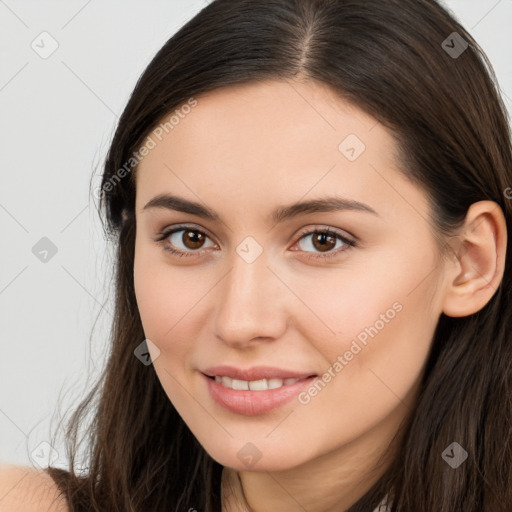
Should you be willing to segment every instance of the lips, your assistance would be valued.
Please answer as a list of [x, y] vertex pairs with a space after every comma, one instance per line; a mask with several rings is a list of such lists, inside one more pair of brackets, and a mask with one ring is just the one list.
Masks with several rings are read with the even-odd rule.
[[[258, 390], [248, 389], [234, 389], [230, 387], [226, 387], [223, 383], [217, 381], [218, 375], [215, 379], [202, 374], [202, 378], [206, 385], [206, 388], [211, 398], [215, 402], [226, 410], [240, 415], [251, 416], [268, 413], [290, 402], [309, 386], [317, 377], [307, 377], [300, 379], [293, 383], [288, 385], [283, 385], [275, 389]], [[245, 382], [240, 379], [239, 383]], [[221, 377], [224, 379], [230, 377]], [[250, 381], [253, 383], [259, 381]], [[268, 382], [272, 382], [271, 378]]]
[[207, 368], [201, 371], [210, 396], [216, 403], [233, 413], [249, 416], [267, 413], [289, 402], [314, 381], [318, 375], [313, 372], [305, 371], [298, 371], [268, 366], [257, 366], [249, 368], [239, 368], [228, 365], [222, 365]]

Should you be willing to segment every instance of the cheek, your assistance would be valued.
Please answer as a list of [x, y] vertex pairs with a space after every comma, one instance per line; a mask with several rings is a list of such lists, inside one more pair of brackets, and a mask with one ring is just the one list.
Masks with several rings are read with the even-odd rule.
[[434, 254], [427, 250], [420, 254], [414, 254], [410, 247], [389, 244], [389, 248], [359, 253], [338, 268], [314, 269], [308, 272], [295, 272], [284, 276], [284, 280], [289, 283], [302, 302], [296, 301], [294, 317], [301, 324], [305, 339], [319, 340], [322, 353], [338, 354], [349, 347], [352, 339], [357, 338], [363, 343], [372, 338], [372, 333], [390, 332], [389, 325], [393, 324], [397, 326], [415, 324], [418, 318], [423, 318], [422, 322], [436, 316], [430, 307], [430, 298], [434, 292], [432, 288], [433, 275], [426, 277], [436, 267]]
[[134, 281], [135, 293], [145, 337], [153, 342], [159, 349], [159, 356], [153, 361], [153, 367], [170, 401], [183, 417], [188, 418], [192, 412], [190, 398], [187, 393], [183, 393], [183, 384], [186, 380], [186, 363], [188, 359], [188, 355], [193, 349], [193, 334], [182, 331], [189, 317], [187, 313], [191, 308], [189, 304], [197, 302], [196, 294], [190, 291], [190, 282], [186, 283], [179, 274], [160, 261], [156, 261], [150, 254], [144, 254], [144, 250], [136, 251], [134, 266]]
[[434, 271], [436, 267], [435, 253], [427, 251], [419, 255], [409, 250], [387, 255], [381, 254], [373, 261], [366, 261], [363, 269], [350, 268], [343, 271], [333, 280], [331, 275], [316, 280], [314, 290], [304, 296], [308, 297], [308, 305], [331, 331], [326, 335], [326, 329], [319, 330], [320, 322], [303, 321], [301, 330], [304, 337], [315, 343], [325, 362], [324, 375], [331, 392], [326, 392], [324, 405], [337, 396], [343, 397], [342, 404], [355, 409], [365, 400], [372, 406], [382, 407], [382, 411], [397, 404], [397, 397], [403, 399], [419, 377], [426, 361], [440, 313], [436, 285], [439, 273]]
[[147, 251], [143, 248], [135, 252], [134, 273], [134, 284], [137, 303], [145, 336], [155, 343], [159, 348], [162, 354], [161, 362], [167, 359], [166, 364], [170, 368], [171, 362], [183, 358], [194, 349], [197, 336], [197, 329], [202, 323], [198, 317], [201, 310], [201, 301], [207, 294], [212, 285], [205, 279], [198, 278], [198, 273], [192, 266], [179, 268], [174, 267], [165, 261], [165, 255], [155, 255], [155, 251]]
[[136, 245], [134, 267], [134, 285], [137, 304], [146, 337], [156, 342], [161, 350], [161, 344], [167, 334], [171, 335], [173, 326], [178, 322], [183, 301], [183, 293], [187, 288], [181, 288], [179, 280], [171, 269], [155, 258], [154, 252]]
[[[370, 426], [378, 424], [390, 415], [413, 409], [417, 387], [428, 353], [431, 337], [436, 323], [425, 316], [412, 299], [407, 300], [402, 297], [396, 308], [387, 309], [374, 302], [365, 312], [365, 317], [353, 323], [346, 317], [354, 336], [338, 336], [335, 342], [318, 348], [322, 351], [327, 362], [319, 384], [313, 385], [299, 398], [304, 410], [304, 420], [312, 430], [323, 429], [335, 445], [339, 445], [341, 432], [345, 443], [365, 433]], [[387, 323], [379, 318], [380, 313], [384, 313]], [[383, 305], [388, 307], [388, 302], [384, 300]], [[326, 414], [329, 419], [326, 425]]]

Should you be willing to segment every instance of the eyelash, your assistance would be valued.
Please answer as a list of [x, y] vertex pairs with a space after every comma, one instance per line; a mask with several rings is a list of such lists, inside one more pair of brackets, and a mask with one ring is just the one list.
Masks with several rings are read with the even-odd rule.
[[[346, 246], [335, 251], [322, 254], [312, 255], [306, 256], [307, 259], [329, 259], [339, 256], [339, 254], [357, 246], [356, 241], [352, 240], [329, 228], [325, 228], [321, 229], [315, 229], [301, 233], [296, 242], [307, 236], [315, 234], [327, 234], [332, 237], [342, 241]], [[201, 234], [209, 238], [207, 234], [202, 231], [191, 226], [184, 225], [180, 225], [159, 234], [159, 235], [154, 241], [163, 245], [164, 250], [174, 255], [181, 257], [193, 257], [202, 251], [201, 250], [193, 251], [195, 250], [184, 251], [173, 248], [167, 241], [168, 237], [177, 232], [182, 231], [190, 231]]]

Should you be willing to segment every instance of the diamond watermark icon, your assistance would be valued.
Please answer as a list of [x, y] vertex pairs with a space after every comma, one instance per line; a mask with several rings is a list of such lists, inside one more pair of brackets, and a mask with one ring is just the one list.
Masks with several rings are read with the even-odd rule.
[[442, 43], [442, 48], [454, 59], [458, 58], [469, 46], [466, 40], [456, 32], [452, 32]]
[[32, 253], [43, 263], [47, 263], [56, 254], [58, 250], [56, 245], [47, 237], [42, 237], [32, 248]]
[[30, 454], [30, 458], [35, 465], [42, 469], [46, 468], [54, 464], [59, 457], [57, 450], [51, 446], [48, 442], [44, 441], [39, 444]]
[[250, 264], [255, 261], [263, 252], [263, 248], [252, 236], [248, 236], [237, 246], [236, 251], [245, 262]]
[[146, 366], [151, 365], [160, 355], [160, 350], [157, 345], [150, 340], [146, 339], [136, 347], [134, 351], [134, 355]]
[[338, 149], [349, 161], [353, 162], [365, 151], [366, 147], [362, 140], [354, 134], [350, 134], [339, 144]]
[[241, 462], [249, 468], [251, 468], [261, 459], [262, 455], [261, 451], [252, 443], [248, 442], [237, 452], [237, 456]]
[[42, 31], [31, 43], [31, 47], [42, 59], [46, 59], [50, 57], [57, 49], [59, 45], [57, 41], [52, 35], [45, 31]]
[[454, 469], [458, 468], [468, 457], [468, 454], [461, 445], [456, 442], [452, 442], [442, 453], [442, 458]]

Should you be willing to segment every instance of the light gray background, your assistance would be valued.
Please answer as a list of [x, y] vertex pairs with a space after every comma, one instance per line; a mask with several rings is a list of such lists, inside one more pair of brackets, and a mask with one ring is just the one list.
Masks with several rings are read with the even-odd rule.
[[[0, 0], [0, 138], [2, 145], [0, 156], [0, 341], [0, 464], [47, 465], [65, 466], [64, 450], [61, 444], [49, 447], [50, 436], [63, 412], [67, 415], [87, 389], [105, 362], [112, 307], [107, 293], [110, 274], [109, 255], [89, 187], [92, 174], [98, 175], [118, 118], [138, 77], [154, 55], [171, 35], [206, 4], [206, 0], [128, 1], [30, 1]], [[512, 113], [512, 30], [512, 0], [452, 0], [444, 2], [469, 30], [491, 59], [508, 107]], [[31, 249], [43, 237], [48, 237], [57, 248], [57, 254], [42, 263]], [[58, 42], [58, 49], [45, 60], [30, 47], [33, 41], [48, 50], [51, 40], [38, 37], [45, 30]], [[100, 182], [97, 176], [93, 181], [93, 187]], [[100, 314], [93, 332], [94, 320]]]

